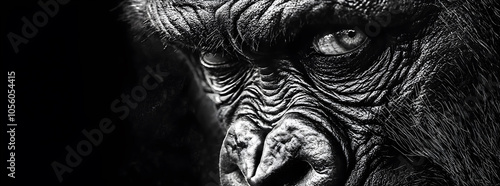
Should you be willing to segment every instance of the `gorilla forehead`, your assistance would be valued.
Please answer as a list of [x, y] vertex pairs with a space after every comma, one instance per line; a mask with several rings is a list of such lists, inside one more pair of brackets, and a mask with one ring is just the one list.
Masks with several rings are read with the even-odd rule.
[[[169, 0], [163, 1], [149, 1], [140, 5], [145, 6], [150, 25], [155, 30], [159, 30], [166, 41], [198, 48], [216, 48], [232, 42], [241, 44], [245, 42], [271, 45], [273, 42], [290, 40], [304, 25], [311, 24], [359, 24], [386, 12], [397, 10], [405, 15], [410, 16], [400, 20], [410, 21], [425, 7], [431, 4], [418, 1], [393, 1], [387, 0], [367, 1], [347, 1], [339, 0], [335, 1], [307, 0], [294, 1], [286, 0], [273, 1], [269, 0], [247, 0], [213, 1]], [[390, 24], [399, 24], [398, 20], [393, 20]]]

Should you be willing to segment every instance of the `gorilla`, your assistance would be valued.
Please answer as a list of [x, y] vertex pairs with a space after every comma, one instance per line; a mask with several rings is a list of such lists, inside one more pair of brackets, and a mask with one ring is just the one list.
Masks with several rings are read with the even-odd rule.
[[[210, 100], [216, 109], [197, 109], [199, 113], [207, 115], [197, 121], [208, 130], [221, 130], [224, 136], [212, 141], [219, 144], [218, 165], [220, 184], [226, 186], [307, 185], [500, 185], [500, 88], [499, 77], [500, 67], [498, 46], [500, 42], [500, 2], [495, 0], [377, 0], [216, 0], [126, 0], [124, 17], [139, 40], [144, 41], [153, 38], [161, 42], [160, 47], [147, 47], [143, 50], [159, 50], [161, 54], [182, 62], [189, 73], [179, 75], [188, 77], [198, 88], [198, 92], [189, 94], [195, 100]], [[164, 61], [170, 69], [183, 68]], [[216, 118], [217, 125], [212, 125], [208, 116]]]

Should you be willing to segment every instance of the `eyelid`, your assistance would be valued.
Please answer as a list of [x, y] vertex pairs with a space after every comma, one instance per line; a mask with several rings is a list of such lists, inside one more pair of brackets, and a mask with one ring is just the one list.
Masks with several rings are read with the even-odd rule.
[[207, 68], [219, 68], [227, 64], [228, 60], [223, 54], [219, 53], [206, 52], [202, 52], [201, 56], [200, 57], [200, 61], [203, 66]]

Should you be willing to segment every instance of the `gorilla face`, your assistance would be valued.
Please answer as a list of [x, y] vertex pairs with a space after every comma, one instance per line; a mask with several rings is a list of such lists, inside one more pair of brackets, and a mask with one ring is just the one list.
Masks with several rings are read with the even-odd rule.
[[195, 59], [188, 62], [218, 108], [221, 125], [227, 132], [220, 151], [220, 177], [222, 185], [403, 185], [442, 184], [459, 185], [494, 184], [499, 182], [500, 151], [498, 114], [500, 110], [498, 75], [500, 58], [493, 46], [499, 42], [498, 28], [500, 11], [498, 2], [492, 0], [474, 1], [372, 1], [310, 0], [298, 1], [242, 0], [220, 1], [168, 0], [130, 0], [128, 8], [128, 16], [135, 28], [160, 34], [163, 41]]

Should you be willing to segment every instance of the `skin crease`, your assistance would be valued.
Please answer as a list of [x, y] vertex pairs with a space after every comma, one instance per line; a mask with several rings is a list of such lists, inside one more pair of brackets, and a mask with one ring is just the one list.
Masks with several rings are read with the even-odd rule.
[[[253, 1], [247, 0], [221, 1], [167, 0], [163, 1], [129, 0], [126, 9], [126, 18], [136, 32], [148, 36], [157, 34], [163, 43], [183, 53], [192, 72], [192, 78], [208, 95], [217, 106], [220, 125], [226, 133], [220, 152], [219, 167], [221, 185], [494, 185], [500, 183], [500, 114], [499, 55], [494, 46], [499, 43], [500, 5], [494, 0], [471, 1], [354, 1]], [[326, 55], [316, 50], [313, 43], [318, 36], [354, 28], [363, 31], [367, 41], [343, 54]], [[369, 25], [377, 25], [378, 31], [370, 30]]]

